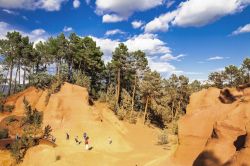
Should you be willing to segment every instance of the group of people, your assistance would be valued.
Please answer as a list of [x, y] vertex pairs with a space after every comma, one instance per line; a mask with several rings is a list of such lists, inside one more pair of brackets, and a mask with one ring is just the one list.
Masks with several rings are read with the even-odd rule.
[[[84, 132], [83, 135], [84, 145], [85, 143], [85, 149], [87, 150], [91, 150], [91, 148], [89, 146], [89, 138], [86, 132]], [[77, 135], [74, 139], [76, 143], [77, 144], [79, 145], [83, 142], [81, 141], [80, 141], [78, 136]], [[112, 140], [111, 137], [108, 137], [108, 143], [111, 144], [112, 144]], [[70, 136], [67, 132], [66, 134], [66, 140], [69, 140], [70, 138]]]
[[[83, 133], [83, 138], [85, 146], [86, 151], [87, 150], [90, 150], [89, 145], [89, 137], [88, 137], [86, 132]], [[75, 139], [76, 144], [80, 145], [80, 144], [83, 142], [79, 140], [78, 136], [76, 136]], [[69, 140], [70, 138], [70, 136], [67, 132], [66, 134], [66, 140]]]

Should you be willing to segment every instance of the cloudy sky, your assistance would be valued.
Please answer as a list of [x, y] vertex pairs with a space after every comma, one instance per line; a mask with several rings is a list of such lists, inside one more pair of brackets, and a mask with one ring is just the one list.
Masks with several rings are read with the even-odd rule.
[[151, 69], [158, 71], [164, 76], [167, 77], [172, 73], [187, 75], [191, 80], [196, 79], [206, 80], [209, 72], [219, 70], [225, 66], [231, 64], [240, 65], [243, 59], [250, 56], [250, 0], [146, 0], [0, 0], [0, 38], [4, 38], [6, 32], [16, 30], [29, 37], [34, 42], [45, 40], [50, 36], [55, 36], [62, 32], [68, 35], [72, 32], [76, 32], [79, 36], [91, 36], [103, 50], [105, 62], [109, 61], [113, 50], [120, 42], [124, 42], [128, 47], [132, 51], [140, 49], [146, 52]]

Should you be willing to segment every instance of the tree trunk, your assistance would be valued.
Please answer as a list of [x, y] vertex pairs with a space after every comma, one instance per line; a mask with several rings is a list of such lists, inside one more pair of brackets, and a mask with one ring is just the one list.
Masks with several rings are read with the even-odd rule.
[[17, 66], [15, 76], [14, 89], [14, 94], [16, 92], [17, 78], [18, 72], [18, 68]]
[[116, 92], [117, 90], [116, 95], [117, 95], [116, 98], [116, 107], [117, 109], [119, 105], [120, 91], [120, 69], [118, 69], [117, 80], [117, 85]]
[[12, 84], [11, 86], [12, 82], [13, 66], [13, 61], [12, 59], [10, 66], [10, 77], [9, 84], [8, 95], [12, 94], [11, 93]]
[[19, 71], [19, 76], [18, 80], [19, 86], [21, 83], [21, 66], [20, 64], [18, 69]]
[[143, 124], [145, 124], [147, 111], [148, 107], [149, 96], [147, 96], [145, 108], [144, 113], [144, 117]]
[[132, 98], [132, 104], [131, 102], [132, 107], [130, 115], [130, 120], [132, 117], [132, 115], [134, 111], [134, 102], [136, 87], [136, 78], [137, 78], [135, 74], [135, 80], [133, 89]]
[[26, 74], [26, 67], [24, 67], [24, 71], [23, 80], [23, 87], [25, 87]]
[[173, 122], [174, 118], [174, 100], [171, 107], [171, 116], [173, 117], [171, 117]]
[[4, 80], [4, 84], [2, 89], [2, 93], [6, 94], [3, 92], [5, 92], [5, 88], [7, 83], [9, 72], [10, 70], [7, 71], [6, 79]]

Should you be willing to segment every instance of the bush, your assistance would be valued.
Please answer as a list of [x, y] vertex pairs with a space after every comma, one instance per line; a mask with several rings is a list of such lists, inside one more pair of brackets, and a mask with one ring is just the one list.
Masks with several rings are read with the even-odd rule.
[[28, 124], [33, 125], [37, 127], [40, 127], [42, 123], [43, 117], [43, 113], [38, 111], [37, 109], [32, 109], [32, 108], [29, 103], [24, 96], [23, 102], [25, 107], [25, 123], [30, 123]]
[[27, 150], [31, 147], [36, 145], [37, 143], [33, 137], [29, 137], [23, 136], [21, 138], [16, 140], [12, 143], [10, 147], [10, 151], [12, 155], [15, 159], [17, 163], [20, 163], [24, 157]]
[[107, 96], [105, 92], [101, 91], [99, 93], [99, 99], [97, 99], [101, 102], [106, 102], [106, 100]]
[[0, 129], [0, 139], [4, 139], [9, 137], [8, 133], [8, 129]]
[[90, 90], [90, 86], [91, 82], [89, 77], [83, 73], [79, 72], [78, 74], [74, 73], [73, 78], [74, 81], [76, 85], [78, 85], [84, 87], [88, 89], [89, 92]]
[[14, 116], [8, 116], [6, 120], [6, 124], [9, 125], [13, 122], [15, 122], [20, 121]]
[[168, 143], [168, 139], [167, 132], [165, 129], [158, 137], [158, 143], [159, 145], [163, 145]]
[[115, 92], [115, 88], [113, 84], [112, 84], [108, 87], [106, 101], [108, 102], [109, 108], [113, 111], [115, 111], [116, 101]]
[[49, 87], [54, 79], [55, 76], [50, 75], [45, 72], [40, 72], [38, 73], [32, 74], [30, 77], [31, 82], [30, 80], [31, 85], [35, 86], [37, 88], [44, 89]]
[[4, 111], [11, 113], [14, 109], [16, 107], [13, 105], [6, 105], [4, 109]]
[[118, 109], [117, 115], [119, 120], [125, 120], [126, 116], [126, 112], [123, 108], [119, 108], [121, 109]]
[[172, 134], [177, 135], [178, 135], [178, 123], [176, 121], [172, 123]]

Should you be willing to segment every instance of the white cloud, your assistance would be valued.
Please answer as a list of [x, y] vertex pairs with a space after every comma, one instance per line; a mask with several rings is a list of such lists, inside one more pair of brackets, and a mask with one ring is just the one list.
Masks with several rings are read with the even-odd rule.
[[136, 35], [124, 42], [124, 44], [126, 44], [131, 51], [141, 50], [147, 53], [147, 54], [153, 56], [151, 55], [164, 54], [171, 53], [171, 49], [168, 47], [167, 47], [166, 43], [159, 39], [158, 36], [159, 35], [151, 34], [139, 34], [141, 35]]
[[167, 0], [167, 5], [166, 3], [168, 9], [169, 8], [175, 3], [175, 0]]
[[115, 15], [121, 19], [115, 19], [117, 20], [116, 22], [128, 19], [128, 17], [132, 15], [134, 12], [139, 11], [144, 11], [153, 8], [157, 6], [162, 5], [164, 0], [121, 0], [96, 0], [96, 12], [100, 14], [105, 16], [106, 14], [111, 15]]
[[73, 3], [73, 7], [75, 8], [79, 8], [81, 3], [80, 2], [79, 0], [74, 0]]
[[106, 64], [108, 62], [111, 61], [112, 55], [112, 53], [119, 44], [121, 42], [118, 40], [113, 40], [105, 38], [98, 38], [93, 36], [89, 36], [92, 37], [94, 41], [96, 41], [97, 46], [99, 46], [103, 52], [104, 54], [104, 55], [103, 59]]
[[166, 31], [169, 29], [169, 26], [190, 27], [198, 27], [206, 25], [215, 21], [227, 15], [230, 15], [235, 13], [240, 12], [247, 6], [250, 4], [250, 0], [206, 0], [208, 1], [200, 0], [186, 0], [188, 1], [181, 2], [177, 9], [171, 12], [166, 12], [168, 13], [163, 14], [149, 22], [145, 27], [145, 31], [147, 32]]
[[250, 24], [247, 24], [247, 25], [240, 27], [236, 30], [233, 32], [232, 31], [232, 35], [237, 35], [245, 33], [250, 33]]
[[102, 19], [102, 22], [107, 23], [119, 22], [125, 20], [123, 18], [115, 14], [105, 14]]
[[202, 26], [210, 23], [213, 22], [226, 15], [234, 14], [234, 13], [242, 10], [250, 1], [242, 0], [211, 0], [207, 1], [195, 0], [189, 0], [184, 2], [183, 2], [179, 5], [178, 12], [178, 13], [173, 22], [174, 25], [185, 27], [192, 26]]
[[74, 30], [72, 29], [74, 28], [65, 26], [63, 29], [64, 32], [69, 32]]
[[[155, 70], [161, 73], [179, 73], [182, 71], [178, 71], [175, 66], [174, 66], [167, 61], [168, 60], [163, 60], [159, 58], [162, 55], [168, 54], [170, 55], [171, 54], [171, 50], [167, 45], [166, 43], [159, 39], [157, 35], [151, 34], [141, 34], [132, 37], [126, 40], [127, 41], [114, 40], [107, 38], [99, 38], [91, 36], [93, 38], [104, 53], [104, 59], [105, 63], [109, 62], [110, 61], [112, 57], [112, 53], [119, 44], [119, 43], [123, 43], [128, 46], [129, 51], [133, 51], [140, 50], [144, 51], [147, 55], [148, 61], [149, 61], [149, 65], [152, 70]], [[185, 55], [180, 55], [176, 57], [172, 56], [172, 60], [178, 60]]]
[[25, 32], [21, 30], [14, 27], [13, 27], [7, 23], [3, 22], [0, 22], [0, 39], [6, 38], [5, 37], [7, 33], [7, 32], [16, 31], [20, 32], [23, 36], [29, 36], [30, 40], [31, 41], [35, 43], [38, 43], [40, 41], [45, 41], [48, 37], [48, 35], [46, 31], [42, 29], [36, 29], [30, 32]]
[[174, 56], [170, 54], [166, 54], [162, 56], [161, 55], [160, 59], [168, 61], [174, 60], [179, 61], [181, 61], [181, 58], [185, 57], [187, 55], [181, 54], [177, 56]]
[[141, 27], [141, 25], [142, 27], [144, 23], [143, 22], [139, 20], [139, 21], [136, 20], [131, 23], [133, 28], [136, 29]]
[[125, 34], [125, 32], [124, 32], [119, 29], [113, 29], [115, 30], [110, 30], [105, 33], [106, 36], [110, 36], [118, 34]]
[[18, 15], [19, 13], [11, 10], [5, 9], [2, 10], [2, 11], [9, 14], [14, 15]]
[[18, 8], [31, 10], [40, 9], [44, 9], [48, 11], [56, 11], [60, 10], [62, 3], [63, 3], [69, 0], [0, 0], [0, 7], [5, 8], [13, 8], [11, 9]]
[[151, 32], [162, 31], [166, 31], [168, 30], [170, 25], [169, 25], [170, 23], [175, 17], [177, 13], [177, 11], [172, 11], [174, 12], [169, 12], [158, 17], [146, 24], [145, 28], [145, 32]]
[[229, 57], [215, 56], [213, 57], [211, 57], [206, 60], [208, 61], [221, 60], [225, 59], [229, 59]]
[[151, 69], [151, 70], [156, 71], [160, 73], [169, 73], [171, 74], [176, 72], [176, 67], [167, 62], [164, 62], [148, 58], [149, 65]]

